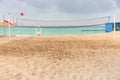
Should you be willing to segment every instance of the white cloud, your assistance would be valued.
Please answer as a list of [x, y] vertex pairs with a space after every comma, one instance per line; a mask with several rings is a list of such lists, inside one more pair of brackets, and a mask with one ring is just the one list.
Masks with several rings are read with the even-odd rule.
[[113, 4], [111, 0], [93, 0], [95, 1], [91, 0], [86, 0], [88, 1], [82, 0], [74, 0], [76, 1], [70, 0], [60, 0], [58, 4], [59, 5], [59, 9], [64, 12], [75, 13], [85, 14], [98, 13], [107, 12], [113, 9], [114, 9], [115, 6]]
[[6, 13], [11, 12], [19, 15], [19, 14], [21, 11], [24, 12], [25, 15], [24, 18], [33, 19], [78, 19], [85, 18], [96, 17], [110, 15], [115, 14], [113, 13], [119, 14], [119, 7], [120, 7], [118, 3], [120, 2], [119, 0], [0, 0], [1, 1], [0, 4], [1, 9], [0, 10], [0, 18], [2, 18], [2, 15]]

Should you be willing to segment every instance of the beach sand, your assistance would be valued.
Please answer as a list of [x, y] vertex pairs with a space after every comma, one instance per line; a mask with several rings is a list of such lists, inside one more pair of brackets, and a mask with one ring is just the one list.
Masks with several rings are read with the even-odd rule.
[[114, 39], [113, 33], [98, 34], [92, 35], [79, 35], [51, 36], [42, 36], [22, 37], [12, 37], [11, 39], [3, 37], [0, 38], [0, 80], [120, 80], [120, 34], [118, 31], [116, 38]]

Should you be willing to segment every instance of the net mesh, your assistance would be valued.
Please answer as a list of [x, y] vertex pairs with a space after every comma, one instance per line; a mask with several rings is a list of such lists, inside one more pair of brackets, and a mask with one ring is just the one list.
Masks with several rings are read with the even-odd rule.
[[17, 26], [28, 27], [30, 26], [35, 27], [73, 27], [80, 26], [78, 27], [83, 26], [89, 26], [100, 25], [104, 25], [104, 24], [109, 22], [110, 18], [110, 16], [106, 16], [106, 17], [95, 18], [91, 19], [77, 20], [65, 20], [67, 21], [63, 20], [65, 21], [60, 20], [62, 21], [55, 20], [57, 21], [43, 20], [32, 20], [24, 19], [18, 20], [17, 25]]

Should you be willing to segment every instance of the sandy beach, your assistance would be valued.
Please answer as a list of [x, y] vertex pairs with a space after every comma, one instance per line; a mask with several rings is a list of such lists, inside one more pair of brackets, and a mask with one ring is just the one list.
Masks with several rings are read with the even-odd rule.
[[117, 34], [116, 38], [114, 39], [113, 33], [109, 33], [90, 35], [75, 35], [55, 36], [42, 36], [16, 37], [12, 37], [11, 39], [7, 37], [0, 37], [0, 80], [120, 80], [120, 34], [119, 32], [115, 33]]

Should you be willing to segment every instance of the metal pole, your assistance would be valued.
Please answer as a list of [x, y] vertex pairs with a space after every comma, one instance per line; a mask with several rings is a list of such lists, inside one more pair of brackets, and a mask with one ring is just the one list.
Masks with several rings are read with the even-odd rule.
[[[22, 31], [22, 27], [20, 27], [20, 34], [21, 32], [20, 36], [22, 37], [23, 36]], [[18, 23], [19, 25], [22, 19], [22, 16], [20, 16]]]
[[15, 27], [14, 16], [13, 17], [13, 36], [15, 36]]
[[116, 15], [114, 15], [114, 40], [116, 40]]
[[5, 15], [3, 15], [3, 22], [4, 32], [4, 36], [6, 36], [6, 32], [5, 25], [4, 19], [5, 21]]
[[9, 18], [8, 22], [9, 28], [9, 38], [11, 38], [11, 30], [10, 26], [11, 28], [10, 23], [10, 13], [8, 13], [8, 18], [9, 16], [8, 20]]

